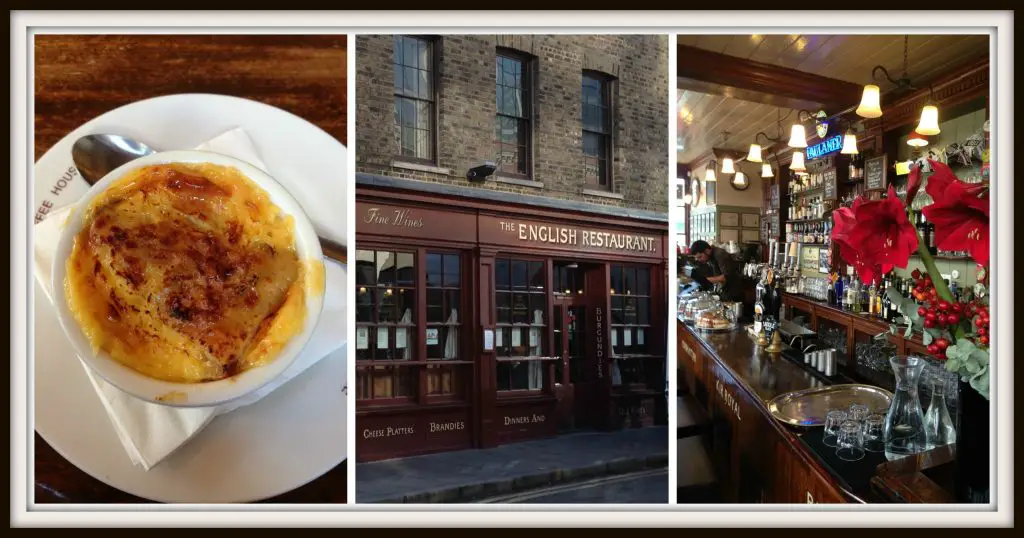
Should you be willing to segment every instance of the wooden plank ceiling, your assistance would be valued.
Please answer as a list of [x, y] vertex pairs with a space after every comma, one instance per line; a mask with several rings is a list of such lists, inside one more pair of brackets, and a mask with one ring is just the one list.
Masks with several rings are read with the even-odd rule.
[[[842, 88], [842, 83], [863, 85], [871, 82], [872, 67], [883, 64], [894, 79], [903, 74], [903, 35], [680, 35], [677, 42], [680, 46], [679, 65], [685, 65], [685, 49], [692, 48], [727, 55], [756, 66], [755, 62], [835, 79], [837, 87]], [[760, 130], [774, 137], [777, 133], [777, 114], [793, 113], [782, 123], [786, 134], [797, 113], [782, 100], [768, 95], [754, 96], [747, 92], [723, 88], [712, 91], [693, 74], [688, 78], [680, 78], [677, 84], [677, 154], [678, 162], [690, 163], [704, 155], [712, 148], [726, 148], [744, 152]], [[989, 37], [985, 35], [911, 35], [909, 39], [907, 75], [915, 85], [924, 85], [961, 66], [988, 58]], [[887, 81], [875, 81], [884, 95], [895, 87]]]

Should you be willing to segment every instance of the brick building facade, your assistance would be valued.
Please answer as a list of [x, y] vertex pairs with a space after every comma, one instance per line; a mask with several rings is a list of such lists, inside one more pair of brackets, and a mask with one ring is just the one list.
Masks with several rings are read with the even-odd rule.
[[[432, 97], [436, 111], [436, 155], [425, 162], [402, 160], [399, 137], [395, 122], [395, 35], [357, 36], [357, 102], [356, 153], [359, 172], [646, 210], [667, 212], [668, 60], [666, 36], [585, 36], [551, 35], [502, 36], [484, 35], [442, 36], [432, 40], [430, 79], [437, 80]], [[487, 161], [496, 161], [496, 51], [505, 50], [529, 59], [530, 80], [531, 167], [526, 177], [506, 177], [500, 171], [483, 183], [467, 181], [466, 171]], [[611, 79], [611, 189], [590, 188], [586, 185], [582, 141], [582, 74], [589, 71]]]
[[[485, 447], [582, 429], [642, 427], [666, 421], [668, 115], [667, 38], [658, 36], [387, 36], [356, 37], [356, 251], [355, 256], [357, 461], [367, 461], [440, 451]], [[469, 171], [489, 165], [489, 175], [469, 179]]]

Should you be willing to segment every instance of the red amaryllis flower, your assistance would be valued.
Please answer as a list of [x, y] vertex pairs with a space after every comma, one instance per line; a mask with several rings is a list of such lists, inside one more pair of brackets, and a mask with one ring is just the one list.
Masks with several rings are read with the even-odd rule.
[[924, 216], [935, 225], [936, 246], [943, 250], [968, 250], [977, 263], [987, 265], [990, 256], [989, 233], [989, 192], [986, 184], [967, 184], [958, 179], [947, 166], [935, 161], [930, 161], [934, 173], [928, 180], [926, 190], [935, 202], [923, 209]]
[[922, 183], [922, 166], [913, 166], [908, 177], [906, 199], [906, 205], [910, 207]]
[[[863, 282], [870, 283], [893, 268], [891, 264], [871, 264], [864, 259], [849, 237], [851, 232], [856, 226], [855, 209], [845, 208], [836, 209], [832, 214], [834, 223], [832, 234], [832, 239], [839, 247], [839, 254], [842, 259], [854, 267]], [[859, 198], [854, 202], [854, 208], [863, 203], [863, 199]]]
[[888, 198], [876, 201], [856, 200], [852, 209], [841, 209], [833, 212], [834, 223], [833, 240], [839, 244], [841, 258], [855, 267], [865, 283], [869, 283], [895, 266], [905, 268], [911, 253], [917, 249], [918, 242], [916, 230], [907, 217], [905, 206], [896, 195], [895, 190], [890, 185]]

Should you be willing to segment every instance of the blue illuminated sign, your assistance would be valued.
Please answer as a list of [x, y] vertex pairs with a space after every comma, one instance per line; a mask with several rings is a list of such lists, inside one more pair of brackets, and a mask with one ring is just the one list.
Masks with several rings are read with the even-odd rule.
[[812, 146], [809, 146], [806, 151], [806, 155], [808, 160], [814, 159], [841, 150], [843, 143], [843, 135], [836, 135]]

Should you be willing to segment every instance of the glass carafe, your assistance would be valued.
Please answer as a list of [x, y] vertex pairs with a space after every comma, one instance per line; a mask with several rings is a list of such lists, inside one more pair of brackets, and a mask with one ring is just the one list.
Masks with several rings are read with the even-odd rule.
[[946, 405], [945, 390], [947, 381], [942, 372], [935, 372], [930, 379], [931, 397], [924, 421], [926, 439], [928, 448], [935, 448], [956, 442], [956, 433], [954, 424], [950, 416]]
[[922, 372], [926, 364], [926, 360], [920, 357], [895, 355], [889, 361], [895, 374], [896, 388], [886, 419], [884, 431], [885, 443], [885, 454], [888, 460], [892, 460], [925, 451], [927, 447], [927, 443], [924, 425], [924, 415], [920, 402], [918, 388]]

